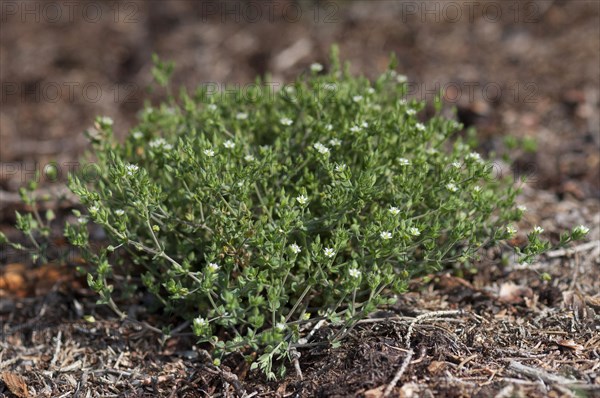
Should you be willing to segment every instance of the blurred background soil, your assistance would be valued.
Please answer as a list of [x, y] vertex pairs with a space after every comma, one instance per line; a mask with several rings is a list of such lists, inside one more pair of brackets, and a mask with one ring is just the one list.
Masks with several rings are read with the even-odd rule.
[[0, 70], [2, 85], [0, 116], [0, 188], [6, 197], [50, 161], [58, 161], [63, 177], [85, 148], [86, 142], [81, 132], [92, 124], [95, 115], [106, 115], [115, 119], [117, 135], [125, 136], [146, 99], [161, 99], [159, 94], [148, 95], [152, 52], [164, 59], [175, 61], [174, 87], [184, 86], [191, 89], [202, 83], [224, 89], [226, 84], [248, 84], [270, 72], [267, 81], [274, 85], [289, 81], [315, 61], [327, 65], [330, 46], [338, 42], [342, 59], [352, 62], [352, 71], [374, 77], [386, 68], [390, 52], [398, 54], [398, 72], [408, 76], [411, 97], [432, 101], [436, 92], [443, 91], [448, 105], [457, 107], [459, 121], [477, 128], [485, 149], [495, 149], [505, 135], [536, 139], [538, 154], [520, 154], [517, 165], [533, 187], [549, 190], [561, 198], [566, 194], [580, 200], [600, 197], [600, 135], [599, 128], [600, 30], [598, 1], [358, 1], [352, 2], [279, 0], [262, 2], [224, 1], [9, 1], [2, 1], [0, 33]]

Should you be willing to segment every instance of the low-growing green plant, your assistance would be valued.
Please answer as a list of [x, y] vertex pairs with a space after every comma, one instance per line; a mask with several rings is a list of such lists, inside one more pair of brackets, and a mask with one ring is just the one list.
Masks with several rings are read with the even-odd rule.
[[[234, 351], [263, 353], [255, 363], [271, 378], [282, 374], [286, 368], [273, 369], [273, 360], [289, 357], [291, 348], [298, 345], [310, 324], [322, 319], [346, 328], [381, 305], [394, 303], [395, 295], [406, 291], [408, 279], [473, 259], [481, 247], [493, 245], [514, 235], [522, 211], [514, 203], [518, 190], [509, 179], [493, 175], [493, 167], [459, 137], [460, 123], [440, 117], [441, 101], [435, 103], [438, 114], [424, 123], [420, 117], [425, 103], [404, 100], [407, 90], [405, 78], [394, 71], [394, 65], [374, 81], [350, 75], [347, 68], [341, 68], [334, 54], [328, 74], [315, 64], [309, 73], [278, 91], [260, 81], [250, 87], [213, 94], [204, 86], [191, 95], [185, 92], [156, 107], [146, 106], [141, 113], [140, 122], [122, 143], [113, 138], [113, 120], [99, 117], [89, 133], [99, 178], [71, 177], [70, 187], [89, 211], [78, 223], [66, 225], [65, 233], [73, 244], [83, 249], [94, 268], [87, 278], [91, 287], [118, 312], [111, 297], [114, 260], [136, 265], [131, 272], [142, 269], [140, 287], [153, 293], [167, 310], [191, 321], [199, 340], [214, 345], [215, 357]], [[537, 229], [529, 234], [529, 245], [517, 250], [520, 261], [527, 261], [550, 247]], [[111, 244], [107, 248], [92, 249], [88, 232], [88, 221], [104, 227]], [[155, 71], [164, 86], [171, 70]], [[581, 236], [581, 232], [565, 234], [561, 244]]]

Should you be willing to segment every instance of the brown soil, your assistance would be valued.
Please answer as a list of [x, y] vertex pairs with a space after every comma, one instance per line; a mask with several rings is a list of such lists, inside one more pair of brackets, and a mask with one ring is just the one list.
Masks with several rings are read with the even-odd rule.
[[[412, 96], [432, 101], [432, 90], [443, 89], [447, 104], [457, 106], [460, 121], [477, 129], [484, 152], [500, 149], [504, 135], [537, 139], [538, 153], [515, 152], [516, 168], [511, 171], [528, 177], [520, 202], [529, 208], [522, 228], [540, 224], [553, 239], [563, 230], [584, 223], [591, 232], [575, 252], [555, 252], [524, 268], [511, 262], [501, 267], [498, 252], [491, 252], [469, 272], [453, 270], [419, 281], [392, 307], [383, 309], [351, 330], [339, 349], [324, 344], [333, 328], [324, 324], [315, 332], [311, 347], [299, 349], [301, 375], [290, 364], [286, 378], [271, 383], [249, 369], [241, 357], [231, 355], [219, 368], [210, 363], [185, 324], [168, 339], [152, 326], [178, 321], [146, 311], [146, 296], [135, 297], [125, 304], [131, 319], [120, 321], [97, 300], [74, 270], [75, 263], [33, 267], [27, 260], [3, 249], [0, 255], [0, 396], [37, 397], [155, 396], [174, 397], [239, 396], [274, 397], [381, 397], [388, 388], [391, 396], [518, 397], [600, 396], [600, 25], [600, 3], [595, 1], [475, 2], [407, 2], [377, 1], [301, 3], [284, 0], [275, 2], [257, 18], [244, 4], [188, 1], [104, 2], [51, 2], [63, 12], [59, 20], [45, 2], [28, 2], [35, 11], [26, 13], [24, 2], [3, 2], [0, 26], [0, 74], [3, 82], [0, 115], [0, 229], [12, 237], [18, 187], [52, 159], [65, 169], [85, 150], [84, 130], [98, 113], [114, 117], [118, 134], [125, 135], [146, 98], [161, 99], [158, 93], [148, 94], [152, 52], [176, 62], [175, 85], [246, 83], [270, 71], [271, 82], [286, 82], [316, 61], [326, 64], [331, 43], [339, 43], [342, 58], [352, 62], [352, 71], [372, 77], [385, 69], [390, 51], [398, 54], [399, 71], [409, 76]], [[63, 218], [74, 204], [68, 199], [49, 204]], [[43, 178], [42, 189], [58, 189]], [[553, 276], [548, 283], [540, 279], [543, 272]], [[303, 14], [295, 21], [294, 8]]]

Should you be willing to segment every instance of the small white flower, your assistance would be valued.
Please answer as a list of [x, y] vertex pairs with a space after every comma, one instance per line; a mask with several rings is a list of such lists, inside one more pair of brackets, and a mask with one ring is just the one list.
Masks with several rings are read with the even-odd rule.
[[406, 166], [410, 165], [410, 161], [408, 159], [404, 158], [399, 158], [398, 161], [401, 166]]
[[370, 125], [366, 122], [362, 122], [364, 123], [361, 123], [361, 126], [364, 128], [368, 128], [369, 126]]
[[204, 155], [205, 155], [209, 157], [213, 157], [215, 156], [215, 152], [211, 149], [206, 149], [204, 150], [203, 151]]
[[125, 166], [125, 168], [127, 175], [132, 176], [139, 170], [139, 166], [133, 164], [129, 164]]
[[282, 332], [286, 329], [286, 325], [284, 323], [280, 322], [276, 324], [275, 327], [278, 331]]
[[384, 231], [380, 233], [380, 235], [381, 239], [386, 240], [388, 240], [392, 238], [392, 233], [388, 231]]
[[158, 138], [154, 140], [152, 140], [148, 145], [152, 148], [160, 148], [165, 150], [169, 150], [172, 149], [172, 145], [167, 143], [165, 139], [163, 138]]
[[580, 225], [574, 228], [574, 232], [584, 235], [588, 234], [590, 230], [589, 227], [582, 225]]
[[436, 148], [431, 147], [426, 150], [426, 152], [427, 154], [432, 155], [437, 154], [438, 152]]
[[223, 143], [223, 146], [228, 149], [233, 149], [235, 147], [235, 143], [231, 140], [228, 140]]
[[521, 212], [525, 212], [527, 211], [527, 207], [524, 205], [521, 205], [517, 206], [517, 209]]
[[343, 172], [347, 169], [347, 165], [342, 163], [343, 164], [338, 164], [336, 165], [334, 170], [337, 172]]
[[316, 143], [312, 146], [321, 154], [327, 154], [331, 151], [327, 147], [320, 143]]
[[453, 167], [459, 169], [461, 168], [461, 163], [457, 161], [454, 161], [452, 164]]
[[137, 140], [139, 140], [139, 139], [143, 138], [143, 133], [140, 131], [136, 131], [132, 133], [133, 138]]
[[96, 214], [99, 210], [98, 206], [94, 205], [89, 208], [90, 215], [91, 214], [93, 215]]
[[329, 91], [333, 91], [337, 89], [337, 85], [334, 83], [325, 83], [323, 86], [323, 88]]
[[202, 317], [198, 317], [193, 320], [193, 322], [194, 326], [198, 328], [202, 328], [208, 325], [208, 321]]
[[212, 272], [217, 272], [220, 268], [221, 267], [217, 264], [212, 262], [208, 264], [208, 269]]
[[244, 156], [244, 160], [248, 162], [253, 162], [255, 159], [256, 158], [252, 155], [249, 154]]
[[113, 125], [113, 119], [107, 116], [104, 116], [100, 118], [100, 122], [103, 124], [105, 124], [111, 126]]
[[352, 98], [354, 102], [359, 102], [363, 100], [363, 96], [359, 95], [355, 95], [357, 96], [353, 96]]
[[544, 229], [543, 228], [539, 226], [535, 226], [533, 230], [535, 233], [540, 234], [544, 232]]
[[350, 131], [354, 133], [361, 131], [361, 128], [360, 127], [355, 125], [350, 128]]
[[506, 231], [508, 235], [512, 237], [513, 236], [517, 233], [517, 229], [512, 225], [508, 225], [506, 228]]
[[294, 243], [289, 247], [291, 251], [295, 254], [297, 254], [301, 252], [301, 250], [300, 246], [295, 243]]
[[120, 217], [122, 217], [125, 213], [125, 211], [121, 209], [117, 209], [116, 211], [115, 209], [115, 215], [116, 215]]
[[361, 271], [355, 268], [350, 268], [348, 272], [351, 277], [358, 279], [361, 275]]
[[481, 186], [474, 186], [473, 189], [473, 191], [477, 193], [480, 192], [481, 192], [482, 188]]
[[84, 217], [80, 217], [77, 219], [78, 223], [83, 224], [85, 224], [87, 221], [88, 220]]
[[290, 119], [285, 117], [280, 119], [280, 122], [282, 125], [289, 126], [293, 124], [293, 121]]
[[458, 191], [458, 187], [454, 183], [450, 182], [451, 183], [446, 184], [446, 189], [447, 189], [452, 192], [456, 192]]
[[211, 111], [216, 111], [218, 107], [217, 106], [216, 104], [210, 104], [206, 107]]
[[308, 202], [308, 198], [304, 195], [298, 195], [300, 196], [296, 197], [296, 201], [301, 205], [306, 205]]
[[415, 127], [416, 127], [417, 130], [421, 131], [425, 131], [426, 129], [425, 125], [421, 123], [416, 123]]
[[329, 258], [333, 258], [335, 255], [336, 254], [334, 249], [332, 248], [325, 248], [324, 251], [324, 255]]
[[411, 115], [411, 116], [416, 114], [416, 110], [415, 110], [411, 108], [409, 109], [407, 109], [406, 112], [407, 115]]
[[398, 215], [400, 213], [400, 209], [397, 207], [393, 207], [392, 205], [388, 211], [393, 215]]
[[323, 66], [319, 63], [312, 63], [310, 66], [311, 71], [317, 73], [322, 71], [323, 70]]
[[398, 102], [399, 105], [403, 106], [407, 105], [407, 100], [405, 99], [400, 99]]
[[369, 94], [373, 94], [375, 93], [375, 89], [371, 87], [370, 86], [367, 90], [367, 91]]
[[404, 83], [408, 80], [406, 75], [398, 74], [396, 77], [397, 82], [400, 83]]
[[331, 124], [327, 124], [325, 127], [325, 128], [327, 131], [331, 131], [333, 129], [333, 125]]
[[409, 233], [413, 236], [419, 236], [421, 233], [419, 229], [415, 227], [411, 227], [410, 229], [409, 227]]
[[336, 147], [336, 146], [340, 146], [341, 145], [341, 141], [339, 139], [335, 138], [331, 139], [330, 138], [329, 143], [330, 145]]
[[236, 114], [236, 119], [241, 120], [246, 120], [248, 118], [248, 114], [243, 112], [240, 112]]
[[481, 157], [479, 153], [475, 152], [472, 152], [465, 156], [466, 160], [481, 161]]

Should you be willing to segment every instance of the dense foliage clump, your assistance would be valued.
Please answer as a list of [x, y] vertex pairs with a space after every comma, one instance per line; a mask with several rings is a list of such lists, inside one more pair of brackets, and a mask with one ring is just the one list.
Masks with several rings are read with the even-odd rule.
[[[406, 290], [409, 279], [453, 264], [468, 263], [481, 248], [511, 237], [516, 231], [511, 222], [518, 220], [523, 212], [514, 202], [517, 191], [511, 182], [494, 177], [492, 166], [456, 135], [462, 125], [437, 115], [423, 122], [424, 103], [405, 100], [406, 80], [391, 68], [373, 82], [341, 69], [335, 56], [328, 74], [316, 63], [308, 74], [281, 89], [259, 81], [250, 87], [216, 93], [203, 86], [192, 95], [185, 93], [158, 106], [142, 109], [139, 123], [122, 143], [114, 139], [112, 120], [100, 117], [89, 133], [98, 174], [95, 179], [73, 176], [69, 186], [88, 210], [77, 223], [67, 225], [65, 233], [95, 267], [87, 279], [105, 302], [116, 308], [111, 298], [113, 275], [117, 262], [138, 265], [130, 268], [142, 285], [128, 287], [149, 289], [166, 309], [191, 321], [196, 336], [215, 347], [216, 356], [229, 351], [264, 351], [256, 364], [273, 378], [272, 359], [290, 355], [290, 349], [302, 343], [307, 327], [320, 318], [346, 327]], [[518, 252], [523, 262], [549, 247], [539, 237], [540, 229], [529, 233], [529, 244]], [[88, 222], [102, 226], [111, 242], [109, 247], [92, 249], [88, 234]], [[166, 86], [171, 68], [159, 62], [153, 73], [158, 82]]]

